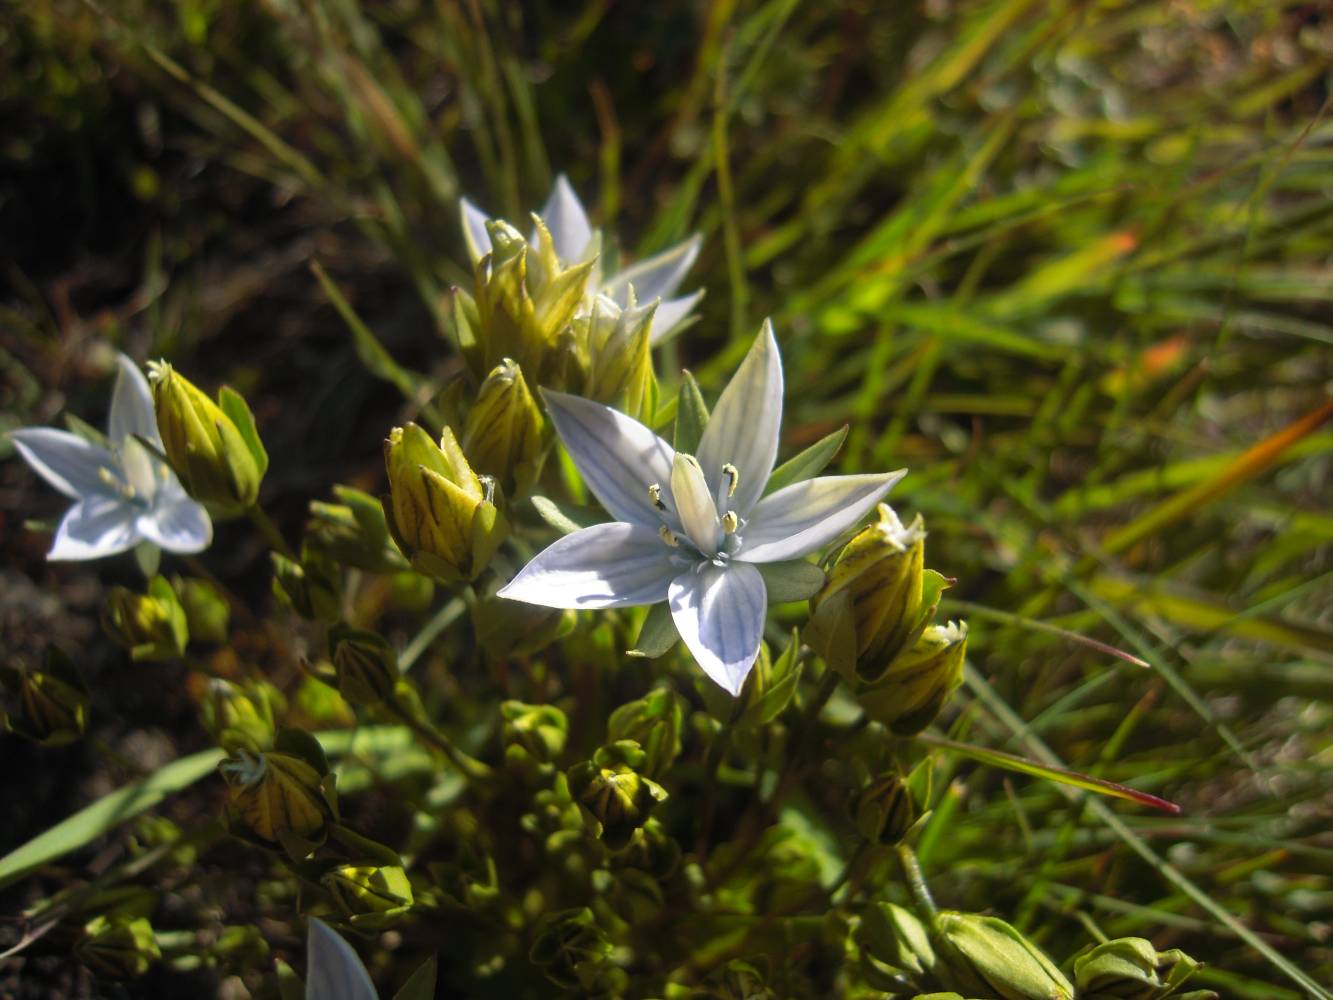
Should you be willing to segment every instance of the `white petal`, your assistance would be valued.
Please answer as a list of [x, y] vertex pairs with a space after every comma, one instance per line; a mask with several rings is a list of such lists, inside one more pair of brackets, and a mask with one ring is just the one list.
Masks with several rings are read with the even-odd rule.
[[47, 558], [56, 561], [70, 561], [94, 559], [127, 551], [142, 539], [136, 525], [139, 509], [117, 498], [106, 496], [90, 496], [78, 502], [69, 509], [60, 524]]
[[478, 262], [487, 254], [491, 252], [492, 245], [485, 225], [489, 218], [466, 198], [461, 198], [460, 203], [460, 212], [462, 221], [464, 238], [473, 264]]
[[734, 696], [738, 694], [758, 654], [766, 613], [766, 588], [758, 569], [746, 563], [734, 561], [723, 567], [705, 563], [678, 576], [671, 582], [669, 600], [674, 622], [681, 636], [700, 666], [708, 676]]
[[108, 495], [111, 491], [101, 477], [100, 470], [105, 469], [120, 479], [117, 463], [106, 449], [74, 434], [50, 428], [24, 428], [10, 432], [10, 437], [20, 454], [32, 468], [58, 490], [73, 498], [95, 495]]
[[592, 238], [592, 230], [584, 208], [565, 175], [561, 174], [557, 179], [548, 200], [539, 214], [551, 234], [557, 255], [564, 264], [581, 262]]
[[671, 484], [672, 495], [682, 528], [694, 544], [704, 555], [711, 556], [715, 554], [722, 534], [717, 512], [707, 483], [697, 460], [692, 456], [681, 453], [676, 453], [673, 465]]
[[654, 315], [650, 337], [650, 342], [655, 346], [661, 343], [670, 336], [691, 313], [704, 295], [704, 290], [700, 289], [692, 294], [681, 297], [664, 300], [660, 302]]
[[309, 923], [307, 969], [305, 999], [310, 1000], [378, 1000], [375, 989], [363, 964], [354, 950], [345, 940], [320, 920], [312, 917]]
[[627, 304], [626, 288], [632, 283], [637, 301], [645, 302], [655, 298], [667, 299], [677, 290], [697, 258], [701, 247], [702, 236], [697, 235], [665, 251], [631, 266], [617, 273], [606, 282], [603, 291], [612, 296], [622, 306]]
[[558, 434], [591, 491], [616, 520], [657, 528], [662, 522], [649, 497], [649, 486], [658, 484], [667, 494], [675, 451], [645, 425], [609, 407], [583, 398], [549, 390], [541, 390], [549, 413]]
[[207, 548], [212, 539], [212, 527], [210, 518], [204, 507], [181, 492], [179, 495], [159, 494], [158, 502], [151, 511], [140, 514], [137, 524], [138, 530], [143, 536], [165, 550], [183, 554], [200, 552]]
[[[707, 423], [699, 445], [698, 458], [710, 483], [714, 484], [719, 511], [735, 510], [743, 519], [762, 494], [776, 457], [782, 413], [783, 379], [780, 356], [770, 321], [766, 319], [756, 341], [721, 396]], [[740, 475], [733, 497], [727, 498], [727, 478], [721, 473], [725, 464], [734, 465]]]
[[160, 443], [152, 397], [148, 383], [139, 367], [128, 357], [122, 353], [117, 355], [118, 373], [112, 397], [108, 427], [108, 436], [113, 446], [118, 448], [127, 437], [138, 435], [155, 444]]
[[583, 528], [559, 539], [533, 558], [508, 585], [499, 590], [499, 596], [553, 608], [592, 609], [645, 605], [665, 601], [671, 578], [681, 570], [677, 559], [655, 529], [621, 522], [615, 522]]
[[799, 558], [817, 550], [857, 523], [906, 473], [906, 469], [884, 474], [823, 477], [796, 483], [764, 498], [754, 507], [743, 529], [739, 557], [749, 562], [773, 562]]

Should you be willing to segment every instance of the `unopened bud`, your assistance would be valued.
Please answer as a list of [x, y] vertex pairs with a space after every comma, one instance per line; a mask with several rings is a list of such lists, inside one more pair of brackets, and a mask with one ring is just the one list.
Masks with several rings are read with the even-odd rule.
[[174, 590], [164, 577], [158, 576], [149, 582], [147, 593], [140, 594], [123, 587], [115, 587], [108, 594], [102, 617], [103, 628], [113, 641], [127, 650], [135, 661], [159, 661], [175, 659], [183, 656], [189, 635], [185, 612]]
[[268, 460], [254, 426], [253, 417], [241, 396], [224, 386], [216, 403], [165, 362], [149, 363], [157, 422], [166, 455], [187, 492], [219, 516], [237, 516], [255, 505]]
[[410, 910], [413, 903], [413, 894], [410, 882], [403, 868], [398, 866], [369, 866], [341, 865], [326, 873], [321, 879], [321, 883], [332, 895], [352, 926], [369, 930], [381, 930], [390, 926]]
[[5, 717], [6, 727], [17, 735], [43, 746], [63, 746], [78, 740], [85, 733], [90, 700], [85, 686], [74, 665], [64, 653], [54, 647], [47, 647], [41, 670], [23, 670], [7, 668], [0, 671], [0, 679], [17, 704], [17, 710]]
[[654, 301], [644, 306], [631, 304], [623, 308], [607, 296], [599, 295], [594, 299], [591, 310], [574, 322], [578, 355], [587, 373], [582, 392], [586, 397], [618, 407], [633, 416], [641, 413], [652, 379], [650, 340], [653, 318], [658, 303]]
[[931, 938], [940, 962], [935, 971], [945, 986], [968, 996], [993, 997], [997, 1000], [1073, 1000], [1074, 988], [1047, 955], [1010, 925], [997, 918], [945, 910], [936, 919]]
[[101, 915], [84, 925], [82, 936], [74, 946], [74, 954], [99, 977], [117, 980], [129, 979], [143, 975], [153, 963], [162, 957], [151, 925], [147, 919]]
[[552, 982], [565, 989], [577, 988], [590, 969], [603, 963], [612, 950], [611, 942], [598, 926], [591, 908], [584, 907], [547, 914], [539, 923], [529, 955], [531, 962], [541, 968]]
[[869, 842], [889, 845], [897, 843], [915, 823], [919, 815], [912, 791], [897, 773], [888, 773], [870, 782], [853, 797], [852, 812], [858, 832]]
[[552, 763], [563, 751], [568, 733], [568, 721], [564, 712], [552, 705], [534, 705], [516, 701], [505, 701], [500, 706], [503, 719], [503, 735], [507, 756], [513, 757], [521, 755], [541, 763]]
[[651, 777], [664, 773], [680, 752], [684, 713], [679, 697], [670, 688], [655, 688], [643, 697], [619, 707], [612, 712], [608, 721], [608, 737], [610, 741], [630, 740], [636, 742], [645, 754], [641, 772]]
[[876, 683], [858, 693], [857, 698], [868, 716], [885, 724], [897, 735], [915, 735], [933, 721], [962, 681], [967, 635], [966, 622], [932, 626], [926, 629], [911, 649], [899, 654]]
[[335, 813], [331, 777], [321, 773], [310, 761], [286, 752], [251, 753], [245, 750], [237, 750], [218, 767], [228, 785], [228, 816], [234, 833], [271, 848], [281, 848], [294, 858], [304, 857], [323, 841]]
[[507, 497], [513, 500], [525, 495], [540, 473], [543, 452], [542, 431], [544, 420], [519, 366], [507, 357], [502, 363], [493, 368], [481, 385], [476, 399], [466, 415], [462, 439], [463, 451], [475, 469], [496, 479]]
[[274, 595], [303, 618], [313, 621], [332, 622], [339, 617], [341, 601], [341, 574], [336, 564], [323, 552], [306, 545], [302, 549], [300, 562], [276, 552], [270, 553], [274, 574], [272, 585]]
[[910, 980], [918, 981], [929, 974], [936, 964], [936, 956], [927, 927], [914, 913], [902, 906], [892, 903], [873, 903], [866, 909], [857, 933], [858, 942], [867, 954], [892, 972], [904, 975]]
[[882, 677], [894, 658], [905, 649], [920, 625], [923, 590], [925, 528], [920, 515], [905, 528], [888, 504], [878, 505], [878, 521], [861, 530], [843, 549], [828, 575], [827, 583], [813, 602], [815, 609], [836, 595], [845, 594], [849, 600], [856, 633], [856, 672], [858, 679], [873, 682]]
[[219, 678], [210, 679], [202, 704], [203, 725], [220, 746], [229, 751], [238, 750], [261, 751], [271, 746], [275, 732], [275, 715], [285, 709], [285, 699], [276, 688], [264, 681], [254, 681], [241, 685]]
[[324, 554], [336, 565], [350, 566], [380, 574], [394, 573], [408, 568], [408, 563], [390, 536], [381, 500], [362, 491], [340, 485], [332, 487], [338, 503], [311, 501], [305, 528], [308, 545]]
[[227, 642], [230, 608], [225, 597], [213, 584], [203, 579], [177, 576], [172, 579], [173, 588], [184, 611], [190, 638], [196, 641], [218, 644]]
[[665, 789], [639, 772], [646, 762], [646, 755], [638, 744], [629, 740], [622, 740], [600, 748], [591, 760], [576, 765], [568, 771], [570, 793], [603, 842], [613, 852], [626, 847], [657, 805], [668, 797]]
[[483, 483], [470, 466], [451, 430], [446, 427], [438, 447], [420, 427], [411, 423], [405, 428], [393, 428], [384, 446], [390, 493], [385, 505], [387, 523], [397, 543], [418, 570], [451, 583], [474, 579], [489, 563], [491, 558], [508, 533], [508, 525], [493, 500], [494, 483]]
[[384, 701], [392, 695], [400, 677], [396, 652], [387, 640], [375, 632], [353, 629], [340, 623], [329, 630], [330, 651], [336, 672], [338, 690], [348, 702], [358, 705], [371, 705]]
[[753, 964], [737, 959], [728, 962], [709, 976], [706, 982], [704, 991], [693, 995], [701, 1000], [776, 1000], [778, 995], [767, 986], [763, 975]]
[[[1178, 989], [1198, 969], [1198, 963], [1178, 949], [1158, 953], [1149, 940], [1135, 937], [1127, 937], [1104, 942], [1074, 960], [1074, 974], [1080, 1000], [1164, 1000], [1168, 998], [1186, 998]], [[1204, 1000], [1217, 997], [1210, 991], [1196, 991], [1188, 994], [1189, 1000]]]

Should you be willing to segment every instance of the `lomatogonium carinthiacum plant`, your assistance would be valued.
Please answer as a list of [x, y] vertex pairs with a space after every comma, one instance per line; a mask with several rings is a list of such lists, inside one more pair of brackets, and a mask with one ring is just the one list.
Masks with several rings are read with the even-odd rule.
[[860, 521], [906, 472], [824, 477], [793, 483], [765, 496], [779, 446], [783, 391], [781, 359], [771, 325], [767, 322], [709, 418], [694, 454], [679, 452], [639, 421], [600, 403], [550, 390], [543, 393], [555, 429], [591, 492], [617, 520], [574, 531], [537, 554], [500, 593], [503, 597], [556, 608], [587, 609], [641, 606], [667, 601], [676, 629], [704, 672], [732, 695], [738, 694], [760, 650], [769, 598], [763, 568], [800, 560], [825, 547]]
[[142, 372], [128, 357], [119, 353], [106, 436], [99, 440], [89, 427], [78, 434], [45, 427], [20, 428], [8, 434], [22, 458], [54, 487], [75, 501], [59, 523], [47, 558], [53, 560], [86, 560], [122, 553], [144, 543], [179, 554], [196, 553], [206, 548], [212, 539], [212, 525], [206, 509], [188, 495], [172, 469], [159, 457], [162, 447], [149, 386]]

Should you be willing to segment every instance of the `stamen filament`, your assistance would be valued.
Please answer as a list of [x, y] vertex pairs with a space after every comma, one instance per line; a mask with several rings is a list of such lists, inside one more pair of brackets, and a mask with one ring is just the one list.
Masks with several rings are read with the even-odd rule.
[[739, 472], [735, 466], [729, 462], [723, 465], [722, 472], [728, 479], [727, 497], [730, 498], [735, 494], [739, 484]]

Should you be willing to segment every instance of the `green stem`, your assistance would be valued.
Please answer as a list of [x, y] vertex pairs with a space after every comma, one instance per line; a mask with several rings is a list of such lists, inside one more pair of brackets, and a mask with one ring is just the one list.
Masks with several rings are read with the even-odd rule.
[[906, 885], [911, 895], [919, 917], [927, 924], [933, 925], [938, 915], [938, 909], [925, 882], [917, 857], [911, 847], [905, 844], [899, 844], [896, 849], [896, 856]]
[[404, 648], [399, 657], [399, 670], [405, 672], [428, 649], [430, 644], [441, 632], [455, 621], [466, 610], [466, 602], [462, 596], [451, 599], [439, 608]]
[[251, 520], [262, 534], [272, 550], [296, 563], [300, 559], [287, 543], [272, 520], [259, 505], [255, 504], [248, 509], [247, 513]]
[[696, 854], [701, 858], [706, 856], [716, 808], [716, 796], [718, 784], [718, 772], [731, 744], [732, 736], [732, 728], [730, 723], [725, 723], [715, 736], [709, 746], [704, 764], [705, 780], [705, 796], [700, 818], [696, 842]]
[[469, 780], [478, 781], [488, 779], [493, 773], [489, 766], [460, 750], [443, 734], [430, 724], [416, 717], [410, 710], [396, 701], [390, 701], [385, 703], [392, 714], [410, 729], [425, 744], [439, 751]]

